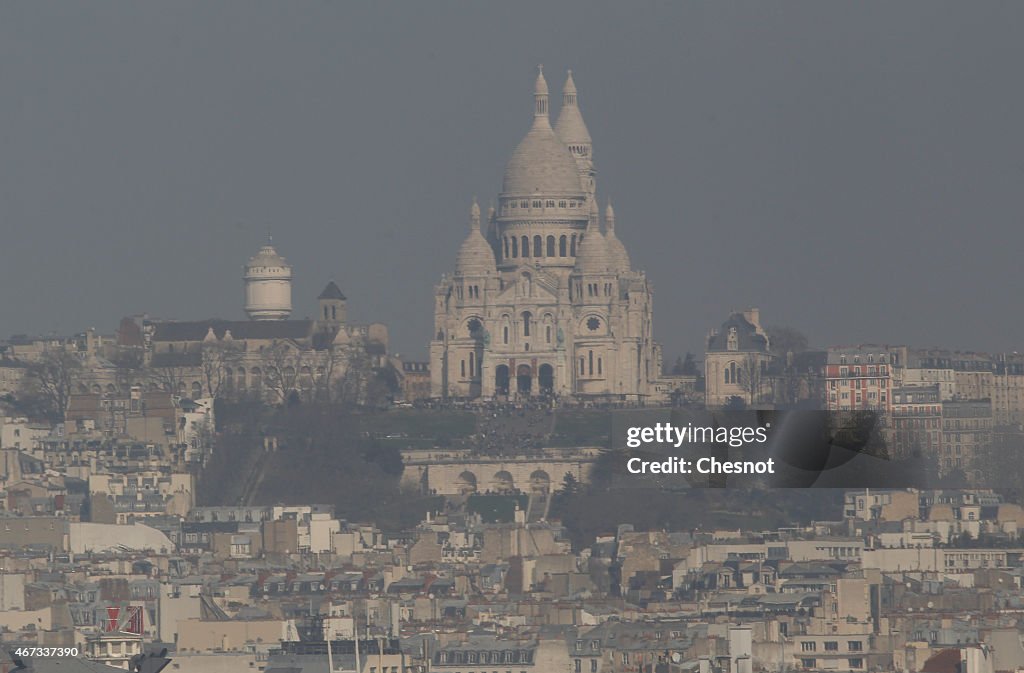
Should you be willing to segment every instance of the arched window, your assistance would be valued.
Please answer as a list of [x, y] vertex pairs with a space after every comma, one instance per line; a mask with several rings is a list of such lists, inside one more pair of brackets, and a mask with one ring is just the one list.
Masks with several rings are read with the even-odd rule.
[[331, 305], [331, 319], [336, 321], [337, 317], [336, 310], [336, 306]]
[[576, 256], [577, 239], [577, 235], [573, 234], [571, 239], [570, 252], [570, 256]]
[[724, 372], [724, 383], [726, 384], [730, 384], [731, 382], [731, 378], [730, 369], [727, 367]]
[[567, 254], [567, 237], [563, 234], [559, 239], [559, 256], [564, 258]]
[[551, 343], [552, 332], [552, 328], [549, 324], [545, 329], [545, 333], [546, 341], [547, 343]]
[[511, 242], [511, 246], [512, 258], [518, 258], [518, 238], [512, 236]]
[[521, 237], [521, 249], [522, 257], [526, 258], [530, 256], [530, 245], [529, 238], [525, 235]]
[[556, 257], [555, 248], [555, 238], [552, 234], [547, 237], [547, 248], [546, 253], [548, 257]]
[[461, 360], [460, 363], [460, 374], [462, 378], [465, 378], [466, 374], [466, 364], [465, 360]]
[[505, 259], [509, 258], [510, 254], [509, 242], [508, 237], [503, 237], [503, 255]]
[[530, 312], [522, 312], [523, 330], [523, 336], [528, 337], [530, 336], [531, 320], [532, 316]]
[[509, 328], [507, 325], [503, 327], [503, 343], [508, 345], [509, 341]]
[[588, 362], [589, 366], [588, 369], [589, 375], [593, 375], [594, 371], [594, 354], [591, 349], [588, 353]]
[[541, 235], [535, 235], [533, 241], [533, 257], [543, 257], [543, 243]]
[[598, 356], [597, 361], [597, 372], [599, 376], [603, 375], [602, 358]]
[[580, 376], [585, 375], [585, 360], [583, 357], [579, 357], [579, 372]]
[[328, 308], [329, 307], [325, 306], [323, 308], [324, 317], [323, 315], [324, 320], [327, 320], [328, 318]]

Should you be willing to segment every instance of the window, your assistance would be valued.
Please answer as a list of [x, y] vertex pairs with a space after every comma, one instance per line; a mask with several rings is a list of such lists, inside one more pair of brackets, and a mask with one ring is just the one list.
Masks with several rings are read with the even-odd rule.
[[528, 337], [530, 336], [531, 318], [532, 317], [530, 312], [525, 312], [522, 314], [523, 326], [523, 336]]
[[833, 652], [838, 651], [838, 641], [824, 641], [824, 650], [827, 652]]
[[863, 668], [863, 659], [858, 657], [859, 658], [849, 658], [848, 663], [850, 668]]
[[526, 258], [530, 256], [530, 242], [528, 237], [524, 235], [521, 238], [521, 251], [522, 257]]
[[812, 641], [802, 641], [801, 644], [801, 651], [806, 652], [816, 652], [816, 643]]
[[574, 660], [574, 673], [582, 673], [582, 660], [578, 658]]
[[803, 658], [801, 661], [801, 666], [807, 669], [812, 669], [816, 668], [816, 659], [810, 658]]
[[848, 641], [848, 647], [849, 651], [854, 652], [859, 652], [863, 650], [863, 645], [862, 641], [852, 640], [854, 641]]
[[543, 243], [541, 235], [535, 235], [533, 241], [533, 257], [543, 257]]
[[559, 239], [559, 256], [564, 258], [567, 254], [567, 237], [563, 234]]
[[555, 236], [549, 235], [546, 240], [547, 242], [547, 248], [546, 253], [548, 257], [556, 257], [555, 248]]
[[591, 673], [597, 673], [598, 667], [598, 663], [596, 658], [590, 660], [590, 669]]
[[588, 330], [593, 331], [597, 331], [601, 326], [601, 320], [595, 317], [592, 317], [587, 320], [587, 326]]

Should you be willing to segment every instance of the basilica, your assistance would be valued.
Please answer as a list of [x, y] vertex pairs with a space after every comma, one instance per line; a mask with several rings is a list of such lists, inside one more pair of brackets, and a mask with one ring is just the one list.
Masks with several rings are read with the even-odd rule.
[[652, 337], [652, 287], [643, 272], [632, 268], [627, 250], [617, 236], [615, 214], [609, 201], [600, 216], [592, 142], [582, 115], [571, 70], [565, 83], [557, 122], [550, 124], [548, 87], [541, 69], [535, 83], [533, 120], [530, 129], [509, 158], [497, 203], [484, 220], [475, 200], [471, 208], [467, 236], [457, 254], [454, 273], [444, 275], [436, 288], [434, 337], [430, 345], [431, 392], [434, 397], [465, 399], [519, 399], [541, 396], [612, 401], [643, 401], [658, 394], [662, 352]]

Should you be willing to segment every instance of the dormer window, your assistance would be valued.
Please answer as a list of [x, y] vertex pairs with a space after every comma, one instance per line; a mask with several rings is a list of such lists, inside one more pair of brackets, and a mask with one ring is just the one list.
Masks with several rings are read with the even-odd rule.
[[738, 350], [738, 335], [736, 327], [730, 327], [729, 332], [727, 338], [727, 350], [734, 351]]

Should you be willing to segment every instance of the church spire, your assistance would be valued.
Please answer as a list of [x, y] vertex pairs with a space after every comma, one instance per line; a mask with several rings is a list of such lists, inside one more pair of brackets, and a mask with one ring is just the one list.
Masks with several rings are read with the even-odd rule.
[[572, 72], [569, 69], [562, 93], [562, 105], [554, 129], [559, 138], [568, 148], [576, 161], [582, 187], [591, 197], [595, 192], [595, 177], [592, 140], [583, 118], [578, 102], [577, 90]]
[[535, 98], [535, 118], [539, 119], [543, 118], [544, 121], [549, 123], [548, 102], [549, 93], [548, 86], [543, 74], [543, 66], [538, 64], [538, 73], [535, 85], [534, 100]]
[[476, 197], [474, 196], [471, 207], [470, 222], [471, 229], [480, 230], [481, 212]]
[[563, 106], [571, 106], [575, 107], [577, 104], [577, 91], [572, 74], [572, 70], [570, 68], [567, 72], [567, 77], [566, 82], [563, 88]]

